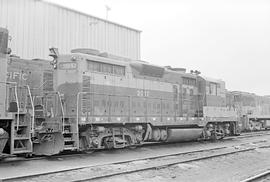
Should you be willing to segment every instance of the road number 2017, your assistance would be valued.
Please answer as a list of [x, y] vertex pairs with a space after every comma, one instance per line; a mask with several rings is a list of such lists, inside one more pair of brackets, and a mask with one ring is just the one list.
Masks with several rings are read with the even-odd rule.
[[137, 90], [137, 96], [142, 97], [149, 97], [149, 91], [145, 90]]

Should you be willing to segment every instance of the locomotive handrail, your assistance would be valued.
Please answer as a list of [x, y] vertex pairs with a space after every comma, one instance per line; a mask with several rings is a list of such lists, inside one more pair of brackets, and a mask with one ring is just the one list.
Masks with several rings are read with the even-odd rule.
[[162, 99], [160, 99], [160, 119], [162, 122], [162, 118], [163, 114], [162, 116], [163, 112], [162, 101]]
[[30, 99], [31, 104], [32, 108], [32, 118], [31, 129], [31, 133], [34, 134], [34, 128], [35, 114], [35, 110], [32, 96], [29, 85], [26, 85]]
[[128, 95], [112, 94], [101, 93], [95, 92], [78, 92], [77, 95], [80, 94], [91, 94], [100, 95], [113, 96], [128, 97], [126, 98], [131, 97], [145, 98], [148, 99], [157, 99], [161, 100], [159, 99], [163, 100], [174, 101], [174, 99], [161, 98], [155, 97], [149, 97], [141, 96], [133, 95], [135, 96]]
[[[79, 117], [79, 105], [80, 95], [83, 94], [91, 94], [95, 95], [93, 94], [99, 95], [114, 96], [116, 96], [127, 97], [129, 100], [130, 103], [131, 96], [123, 95], [125, 96], [118, 94], [120, 95], [114, 94], [106, 94], [94, 92], [78, 92], [77, 95], [77, 112], [76, 115], [77, 113], [76, 129], [78, 134]], [[130, 105], [129, 107], [129, 112], [128, 117], [130, 121]], [[111, 120], [111, 115], [109, 110], [109, 114], [108, 116]]]
[[19, 103], [17, 91], [17, 85], [19, 85], [15, 82], [0, 82], [0, 83], [11, 84], [11, 85], [14, 84], [15, 85], [14, 90], [15, 94], [14, 92], [15, 96], [15, 97], [17, 108], [17, 119], [16, 128], [18, 131], [19, 127], [19, 116], [20, 112], [19, 107]]
[[[34, 132], [33, 127], [34, 129], [34, 114], [35, 116], [34, 109], [33, 99], [32, 97], [29, 85], [24, 86], [22, 87], [26, 87], [29, 95], [32, 108], [32, 119], [31, 126], [31, 130], [32, 134]], [[17, 119], [16, 128], [18, 131], [19, 127], [19, 121], [20, 111], [19, 102], [17, 90], [18, 86], [16, 84], [15, 87], [15, 97], [17, 105]]]
[[[80, 95], [83, 94], [92, 94], [99, 95], [114, 96], [118, 96], [130, 98], [131, 97], [127, 95], [113, 94], [108, 94], [93, 92], [78, 92], [77, 95], [77, 106], [76, 110], [77, 108], [77, 114], [76, 112], [77, 118], [76, 116], [77, 120], [76, 122], [77, 126], [78, 126], [79, 122], [79, 105]], [[78, 127], [77, 128], [77, 133], [78, 131]], [[129, 116], [130, 118], [130, 115]]]
[[63, 106], [61, 98], [60, 92], [56, 92], [59, 98], [61, 110], [62, 112], [62, 133], [64, 133], [65, 121], [65, 115]]
[[76, 115], [77, 115], [76, 119], [77, 117], [76, 122], [76, 133], [79, 133], [78, 124], [79, 126], [79, 99], [81, 94], [86, 93], [88, 92], [78, 92], [77, 95], [77, 106], [76, 107], [77, 111]]
[[[109, 94], [93, 92], [78, 92], [77, 95], [77, 102], [76, 111], [77, 111], [76, 115], [77, 122], [76, 120], [77, 127], [79, 124], [79, 107], [80, 99], [80, 95], [85, 94], [101, 95], [110, 96], [115, 96], [126, 97], [128, 98], [130, 103], [129, 104], [129, 110], [128, 115], [124, 115], [129, 117], [129, 121], [132, 114], [131, 113], [131, 107], [130, 105], [133, 97], [137, 98], [150, 99], [155, 99], [159, 100], [161, 105], [160, 108], [160, 112], [159, 116], [162, 121], [163, 114], [162, 113], [163, 108], [162, 107], [162, 101], [173, 101], [173, 99], [160, 98], [152, 97], [147, 97], [133, 96], [127, 95], [113, 94]], [[145, 113], [142, 117], [147, 117]], [[109, 117], [111, 117], [110, 112], [108, 116]], [[78, 131], [78, 126], [77, 128], [77, 133]]]
[[14, 92], [17, 105], [17, 117], [16, 130], [20, 129], [19, 128], [19, 113], [20, 115], [19, 107], [19, 103], [17, 91], [17, 85], [15, 85], [15, 91]]
[[4, 82], [0, 81], [0, 83], [11, 84], [17, 85], [17, 83], [15, 82]]
[[[5, 82], [0, 81], [0, 83], [7, 84], [5, 85], [12, 84], [16, 86], [18, 84], [15, 82], [9, 82], [5, 81]], [[6, 106], [8, 105], [7, 103], [8, 101], [7, 102], [8, 97], [6, 97], [6, 102], [5, 100]], [[16, 102], [17, 107], [18, 107], [18, 103]], [[7, 107], [6, 108], [4, 109], [8, 110]]]
[[[65, 127], [64, 121], [65, 117], [64, 108], [62, 103], [61, 96], [60, 92], [56, 91], [46, 91], [48, 92], [43, 92], [43, 93], [48, 95], [49, 94], [56, 94], [58, 96], [60, 103], [61, 110], [62, 114], [62, 134], [64, 131], [64, 125]], [[58, 112], [57, 113], [58, 115]]]

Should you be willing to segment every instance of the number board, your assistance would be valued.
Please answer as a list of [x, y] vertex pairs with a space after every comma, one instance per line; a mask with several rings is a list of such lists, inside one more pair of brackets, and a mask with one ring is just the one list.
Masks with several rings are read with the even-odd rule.
[[71, 62], [66, 62], [62, 63], [59, 63], [59, 69], [68, 70], [72, 70], [77, 69], [77, 63]]
[[137, 96], [140, 97], [149, 97], [149, 91], [145, 90], [137, 90]]

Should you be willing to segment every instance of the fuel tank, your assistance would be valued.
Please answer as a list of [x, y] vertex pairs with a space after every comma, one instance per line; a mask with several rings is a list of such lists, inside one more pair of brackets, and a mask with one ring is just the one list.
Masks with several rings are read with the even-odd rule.
[[178, 128], [180, 129], [168, 129], [168, 135], [167, 142], [175, 142], [192, 141], [197, 140], [201, 136], [203, 129], [204, 128], [187, 128], [183, 129]]

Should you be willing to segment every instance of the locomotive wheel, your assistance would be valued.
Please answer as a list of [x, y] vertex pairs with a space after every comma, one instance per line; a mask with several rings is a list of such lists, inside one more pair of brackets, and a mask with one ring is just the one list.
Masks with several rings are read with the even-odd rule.
[[155, 141], [159, 141], [161, 138], [161, 134], [160, 129], [156, 128], [155, 130], [154, 128], [152, 135], [152, 139]]
[[217, 131], [213, 131], [212, 135], [212, 139], [215, 140], [220, 140], [225, 137], [225, 134], [223, 130], [215, 130]]
[[166, 141], [168, 137], [167, 131], [165, 129], [161, 129], [160, 134], [160, 140], [162, 141]]
[[113, 141], [112, 137], [109, 137], [105, 138], [103, 142], [105, 143], [103, 143], [106, 149], [113, 149], [114, 147]]
[[87, 154], [91, 154], [95, 152], [95, 150], [85, 150], [83, 151], [82, 152], [82, 153]]
[[26, 158], [32, 158], [33, 156], [33, 154], [31, 153], [27, 153], [22, 155]]

